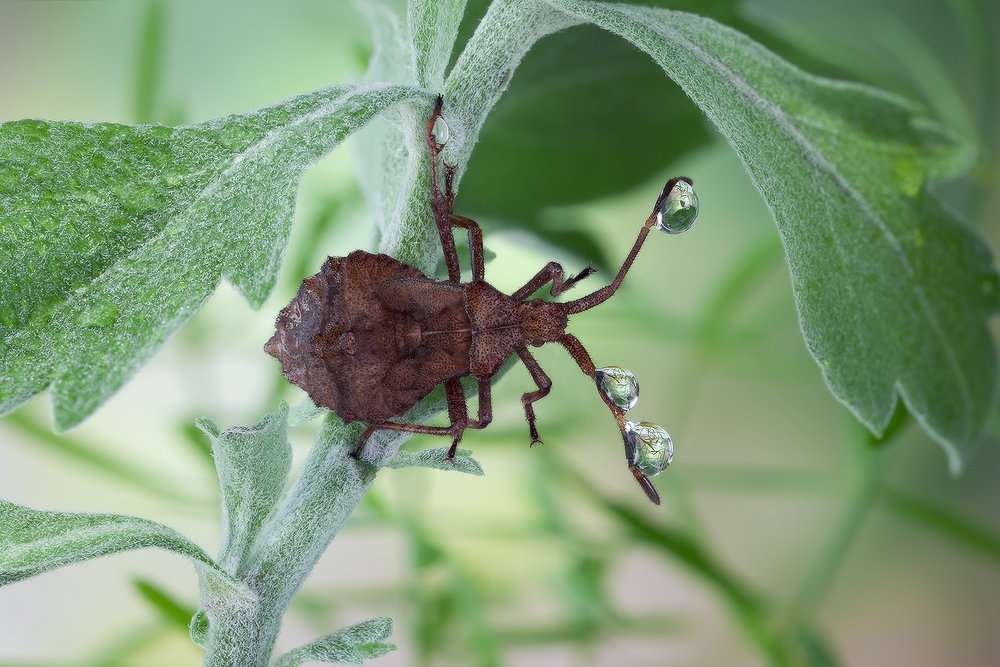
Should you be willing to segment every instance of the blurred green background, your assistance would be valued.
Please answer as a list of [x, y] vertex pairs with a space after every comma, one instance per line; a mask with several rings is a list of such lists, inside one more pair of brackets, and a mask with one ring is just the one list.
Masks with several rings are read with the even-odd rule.
[[[616, 428], [597, 395], [562, 349], [542, 348], [536, 355], [555, 385], [537, 408], [544, 445], [530, 449], [519, 396], [534, 386], [518, 365], [494, 389], [494, 424], [464, 438], [486, 470], [484, 479], [419, 470], [385, 471], [293, 604], [278, 643], [282, 651], [349, 623], [385, 613], [396, 619], [398, 651], [380, 660], [380, 665], [1000, 665], [1000, 453], [992, 434], [961, 477], [949, 477], [943, 451], [909, 418], [887, 442], [877, 445], [825, 388], [799, 334], [786, 267], [770, 215], [729, 147], [688, 108], [665, 109], [669, 127], [618, 154], [540, 148], [540, 158], [588, 172], [599, 200], [586, 203], [562, 180], [522, 183], [503, 150], [511, 125], [544, 141], [544, 95], [535, 106], [501, 102], [459, 194], [457, 212], [480, 215], [493, 253], [486, 276], [501, 289], [514, 290], [551, 258], [576, 271], [590, 259], [620, 263], [667, 176], [683, 173], [694, 178], [702, 204], [701, 221], [688, 235], [651, 238], [617, 297], [570, 326], [599, 365], [620, 365], [637, 372], [643, 395], [630, 417], [661, 423], [675, 439], [675, 463], [655, 481], [665, 503], [654, 509], [629, 477]], [[218, 491], [209, 454], [192, 421], [205, 414], [223, 426], [253, 423], [280, 400], [301, 401], [260, 347], [271, 334], [275, 315], [323, 258], [373, 244], [373, 228], [353, 176], [351, 147], [346, 145], [306, 174], [282, 284], [263, 311], [253, 313], [226, 284], [126, 387], [80, 427], [62, 437], [50, 434], [48, 398], [40, 397], [0, 422], [0, 497], [39, 508], [131, 513], [169, 524], [213, 551], [219, 544]], [[219, 2], [31, 1], [0, 1], [0, 121], [31, 117], [92, 121], [185, 123], [253, 109], [293, 94], [361, 77], [371, 48], [367, 27], [348, 3], [313, 0]], [[996, 246], [1000, 230], [997, 168], [1000, 7], [988, 0], [754, 1], [671, 4], [714, 13], [814, 72], [874, 83], [919, 101], [982, 150], [971, 175], [942, 191]], [[0, 665], [197, 665], [201, 654], [187, 639], [186, 621], [197, 602], [195, 574], [187, 562], [155, 550], [81, 564], [0, 590]], [[565, 79], [549, 60], [530, 53], [511, 86], [511, 101]], [[617, 119], [580, 113], [608, 131], [628, 133], [631, 109], [671, 88], [637, 75], [637, 94]], [[313, 422], [292, 434], [300, 461], [317, 426]], [[576, 93], [600, 100], [606, 83], [595, 74]], [[528, 204], [548, 195], [560, 206], [542, 210]], [[508, 190], [506, 208], [482, 183]], [[416, 437], [409, 447], [439, 446], [436, 440]], [[560, 44], [586, 42], [571, 30]]]

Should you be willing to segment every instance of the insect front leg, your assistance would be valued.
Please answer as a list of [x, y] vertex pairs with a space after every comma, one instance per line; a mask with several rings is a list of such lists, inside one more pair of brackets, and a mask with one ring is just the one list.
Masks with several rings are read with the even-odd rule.
[[431, 204], [441, 244], [450, 281], [457, 283], [461, 281], [461, 275], [458, 255], [452, 231], [451, 212], [453, 197], [450, 193], [451, 187], [450, 182], [452, 177], [446, 176], [446, 186], [447, 194], [441, 191], [439, 183], [438, 162], [437, 158], [443, 145], [438, 143], [434, 131], [435, 122], [441, 117], [441, 110], [443, 103], [443, 97], [438, 96], [434, 110], [425, 128], [425, 138], [429, 149], [431, 165]]
[[537, 391], [524, 393], [521, 400], [524, 408], [532, 445], [542, 442], [538, 434], [536, 426], [536, 418], [532, 404], [543, 398], [549, 393], [551, 386], [551, 380], [544, 372], [538, 363], [525, 348], [519, 348], [516, 353], [522, 361], [538, 387]]
[[520, 301], [524, 300], [551, 280], [552, 286], [549, 293], [553, 296], [557, 296], [571, 288], [578, 282], [597, 271], [593, 266], [589, 265], [578, 274], [566, 278], [564, 269], [558, 262], [552, 261], [544, 267], [525, 285], [511, 295], [513, 299]]
[[468, 238], [470, 250], [470, 260], [472, 268], [472, 280], [483, 280], [485, 276], [483, 241], [482, 231], [478, 224], [473, 220], [466, 217], [452, 214], [450, 218], [452, 226], [462, 228], [468, 230]]

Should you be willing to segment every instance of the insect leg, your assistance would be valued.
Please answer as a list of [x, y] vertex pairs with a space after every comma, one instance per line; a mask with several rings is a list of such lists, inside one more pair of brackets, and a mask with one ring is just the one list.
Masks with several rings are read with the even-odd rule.
[[417, 434], [448, 436], [453, 438], [453, 447], [458, 448], [455, 442], [460, 441], [464, 426], [455, 425], [449, 426], [433, 426], [418, 424], [387, 421], [369, 425], [360, 439], [359, 443], [351, 453], [351, 457], [358, 459], [368, 440], [376, 430], [392, 430]]
[[543, 442], [539, 437], [535, 423], [536, 419], [532, 404], [544, 397], [549, 393], [552, 384], [550, 379], [544, 372], [538, 363], [525, 348], [519, 348], [516, 352], [538, 387], [537, 391], [524, 393], [521, 400], [524, 408], [532, 445]]
[[478, 380], [478, 419], [475, 421], [470, 421], [467, 427], [475, 429], [485, 429], [492, 421], [491, 384], [489, 380]]
[[[630, 469], [637, 482], [646, 494], [650, 501], [657, 505], [661, 504], [658, 494], [648, 477], [636, 467], [634, 460], [635, 446], [629, 439], [627, 434], [624, 416], [624, 412], [607, 397], [604, 393], [599, 391], [602, 398], [611, 411], [618, 423], [623, 440], [627, 461]], [[583, 372], [596, 381], [596, 368], [589, 354], [579, 340], [570, 334], [566, 334], [558, 340], [567, 350]]]
[[457, 166], [445, 163], [444, 167], [445, 181], [445, 197], [450, 217], [450, 224], [454, 227], [458, 227], [467, 230], [470, 253], [473, 280], [484, 280], [484, 265], [482, 232], [477, 222], [469, 218], [453, 214], [454, 200], [454, 180]]
[[578, 274], [564, 279], [565, 272], [562, 266], [557, 262], [551, 261], [544, 267], [526, 284], [510, 296], [514, 299], [520, 301], [525, 299], [551, 280], [552, 286], [549, 293], [553, 296], [557, 296], [570, 288], [578, 282], [597, 271], [590, 264]]
[[492, 422], [491, 384], [488, 380], [478, 380], [478, 420], [468, 420], [467, 404], [460, 380], [456, 378], [447, 381], [445, 385], [449, 408], [449, 418], [452, 423], [452, 428], [461, 429], [453, 439], [452, 446], [449, 451], [446, 458], [453, 459], [463, 432], [465, 428], [484, 429]]
[[450, 220], [452, 226], [462, 228], [468, 230], [468, 238], [470, 250], [470, 258], [472, 269], [472, 280], [483, 280], [485, 275], [484, 262], [483, 240], [482, 231], [478, 224], [473, 220], [469, 218], [452, 214]]
[[[447, 427], [429, 426], [425, 425], [386, 421], [370, 425], [362, 435], [357, 446], [351, 453], [354, 458], [358, 459], [367, 442], [376, 430], [392, 430], [423, 434], [448, 436], [452, 437], [452, 444], [446, 458], [453, 459], [464, 430], [470, 426], [467, 414], [467, 405], [459, 379], [452, 379], [445, 382], [446, 397], [451, 425]], [[485, 425], [480, 426], [481, 420], [470, 427], [482, 429]], [[489, 393], [487, 389], [487, 406], [489, 406]], [[482, 415], [482, 401], [480, 411]]]
[[[459, 260], [451, 226], [451, 202], [448, 196], [442, 192], [439, 185], [438, 162], [437, 158], [442, 146], [438, 143], [434, 133], [434, 126], [437, 119], [441, 117], [441, 110], [443, 102], [443, 96], [438, 96], [434, 110], [426, 126], [425, 137], [429, 150], [431, 162], [431, 205], [439, 235], [450, 281], [458, 283], [461, 279]], [[447, 189], [451, 187], [446, 183]]]
[[445, 386], [449, 417], [451, 422], [452, 436], [452, 444], [445, 458], [449, 460], [454, 458], [463, 433], [468, 425], [468, 419], [467, 404], [461, 384], [460, 379], [455, 378], [445, 381]]

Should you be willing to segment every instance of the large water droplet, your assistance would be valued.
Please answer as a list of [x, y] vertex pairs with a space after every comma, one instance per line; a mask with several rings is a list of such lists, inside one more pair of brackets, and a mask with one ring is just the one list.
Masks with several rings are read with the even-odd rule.
[[658, 425], [648, 422], [638, 422], [626, 421], [626, 435], [633, 447], [632, 462], [640, 471], [648, 477], [656, 476], [669, 466], [672, 460], [673, 452], [672, 440], [666, 431]]
[[686, 181], [678, 179], [674, 184], [666, 196], [662, 198], [656, 216], [656, 228], [661, 231], [672, 234], [676, 234], [686, 231], [695, 223], [699, 213], [699, 201], [692, 185]]
[[595, 379], [600, 392], [625, 413], [629, 411], [637, 402], [639, 393], [639, 386], [635, 375], [625, 368], [612, 366], [595, 370]]
[[432, 132], [436, 141], [439, 145], [444, 146], [448, 141], [450, 137], [450, 130], [448, 125], [442, 116], [438, 116], [433, 125]]

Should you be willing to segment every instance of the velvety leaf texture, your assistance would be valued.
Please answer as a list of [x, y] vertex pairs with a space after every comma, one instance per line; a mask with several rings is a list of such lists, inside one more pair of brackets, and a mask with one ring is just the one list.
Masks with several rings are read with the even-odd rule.
[[122, 515], [61, 512], [35, 510], [0, 499], [0, 585], [11, 584], [66, 565], [130, 550], [149, 547], [158, 547], [172, 551], [214, 568], [214, 563], [203, 550], [172, 529], [149, 520]]
[[56, 427], [67, 428], [79, 422], [120, 386], [208, 298], [221, 278], [226, 278], [257, 308], [272, 289], [287, 241], [298, 182], [303, 170], [380, 112], [409, 99], [428, 107], [431, 96], [410, 86], [375, 84], [366, 86], [335, 86], [295, 97], [255, 112], [179, 128], [27, 120], [0, 124], [0, 334], [0, 413], [8, 411], [52, 385]]
[[414, 49], [414, 59], [415, 79], [420, 85], [436, 91], [443, 87], [445, 69], [448, 63], [466, 4], [465, 0], [411, 0], [408, 4], [408, 24], [411, 42]]
[[287, 439], [288, 407], [284, 402], [276, 412], [268, 414], [255, 427], [232, 427], [220, 432], [213, 422], [199, 419], [198, 425], [210, 439], [222, 490], [223, 537], [218, 566], [230, 574], [236, 575], [240, 565], [249, 553], [265, 521], [275, 507], [284, 489], [285, 481], [291, 465], [292, 451]]
[[627, 39], [652, 56], [728, 138], [773, 212], [786, 250], [803, 334], [832, 392], [872, 431], [880, 434], [892, 416], [898, 393], [927, 430], [943, 445], [955, 470], [982, 433], [996, 395], [996, 357], [986, 321], [998, 308], [998, 281], [989, 251], [978, 235], [941, 205], [927, 185], [930, 180], [955, 174], [969, 163], [966, 148], [909, 102], [867, 87], [824, 80], [799, 71], [739, 33], [703, 17], [667, 10], [566, 0], [549, 2]]
[[463, 449], [457, 450], [454, 459], [449, 461], [445, 458], [449, 447], [439, 447], [413, 452], [400, 451], [383, 466], [389, 468], [423, 467], [447, 471], [457, 471], [480, 476], [484, 474], [481, 465], [471, 456], [472, 451]]
[[377, 658], [396, 649], [395, 645], [384, 641], [392, 632], [393, 627], [391, 619], [384, 616], [356, 624], [325, 636], [282, 655], [275, 663], [275, 667], [295, 667], [305, 662], [321, 662], [330, 664], [361, 665], [365, 659]]
[[551, 228], [539, 227], [537, 220], [541, 208], [588, 201], [629, 189], [657, 174], [690, 151], [709, 142], [710, 136], [703, 115], [648, 57], [623, 40], [593, 26], [579, 26], [541, 39], [523, 59], [505, 92], [485, 122], [465, 176], [457, 206], [475, 218], [478, 212], [524, 225], [544, 235]]

